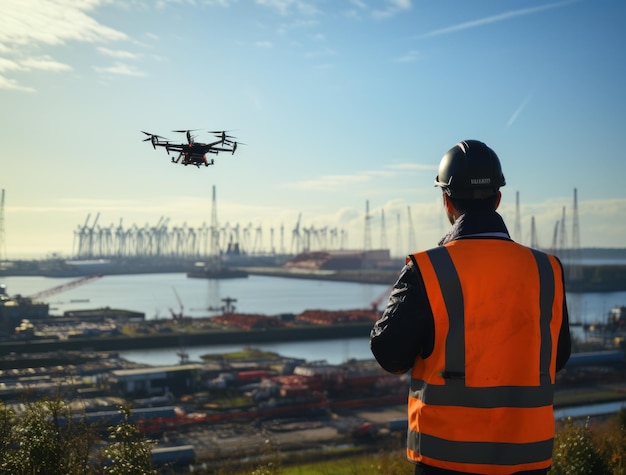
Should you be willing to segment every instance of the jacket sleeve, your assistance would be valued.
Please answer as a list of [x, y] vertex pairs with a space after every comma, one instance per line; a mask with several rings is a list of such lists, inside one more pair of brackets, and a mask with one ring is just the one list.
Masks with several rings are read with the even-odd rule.
[[556, 371], [563, 369], [569, 359], [571, 352], [571, 339], [570, 334], [567, 308], [564, 301], [563, 320], [559, 335], [557, 346], [556, 363]]
[[[557, 344], [556, 365], [556, 371], [563, 369], [569, 359], [571, 352], [571, 340], [569, 324], [569, 319], [566, 298], [565, 292], [564, 290], [563, 301], [563, 316]], [[562, 274], [563, 276], [563, 270], [560, 261], [558, 262], [561, 266]], [[563, 287], [565, 290], [565, 285], [563, 281]]]
[[417, 357], [426, 357], [431, 353], [434, 341], [434, 324], [432, 314], [421, 275], [417, 267], [410, 263], [403, 268], [397, 281], [393, 287], [386, 307], [381, 317], [375, 324], [370, 334], [370, 347], [374, 356], [382, 368], [390, 373], [401, 374], [411, 369]]
[[569, 331], [569, 316], [567, 312], [567, 303], [563, 295], [563, 321], [561, 324], [561, 329], [559, 332], [559, 340], [556, 349], [556, 370], [559, 371], [563, 369], [568, 362], [572, 349], [572, 343]]

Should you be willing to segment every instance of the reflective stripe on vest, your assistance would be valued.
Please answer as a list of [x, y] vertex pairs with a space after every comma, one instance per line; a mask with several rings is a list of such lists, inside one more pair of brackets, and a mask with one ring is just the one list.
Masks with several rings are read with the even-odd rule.
[[421, 446], [424, 453], [428, 453], [429, 458], [445, 461], [467, 464], [495, 465], [504, 466], [521, 465], [534, 462], [538, 459], [547, 460], [552, 457], [553, 444], [551, 440], [522, 444], [517, 444], [493, 442], [456, 442], [442, 439], [424, 434], [418, 434], [412, 432], [409, 437], [410, 441], [417, 435], [421, 438]]
[[[445, 367], [437, 375], [444, 384], [431, 384], [416, 376], [415, 368], [412, 376], [409, 403], [414, 405], [414, 413], [421, 413], [426, 408], [430, 413], [448, 408], [448, 412], [465, 416], [469, 414], [467, 421], [481, 421], [481, 411], [498, 411], [499, 420], [507, 421], [507, 414], [513, 414], [511, 421], [519, 421], [521, 411], [529, 415], [529, 421], [553, 420], [552, 406], [553, 396], [552, 377], [550, 371], [553, 351], [551, 326], [557, 281], [548, 255], [531, 249], [537, 266], [539, 287], [538, 301], [539, 315], [538, 328], [539, 332], [538, 385], [511, 386], [507, 385], [480, 387], [466, 385], [465, 306], [461, 282], [450, 253], [446, 247], [439, 247], [414, 256], [427, 256], [438, 285], [447, 316], [448, 327], [442, 349], [445, 354]], [[443, 438], [431, 433], [425, 422], [419, 420], [423, 415], [412, 421], [410, 416], [410, 425], [407, 440], [407, 452], [410, 459], [453, 470], [498, 474], [510, 473], [512, 466], [516, 471], [548, 467], [551, 461], [554, 433], [543, 440], [528, 440], [509, 442], [498, 440], [461, 440], [457, 430], [453, 436]], [[448, 415], [444, 422], [451, 425], [454, 420], [454, 416]], [[440, 433], [454, 430], [437, 428]], [[435, 323], [435, 332], [440, 330]], [[533, 428], [525, 428], [531, 433]]]

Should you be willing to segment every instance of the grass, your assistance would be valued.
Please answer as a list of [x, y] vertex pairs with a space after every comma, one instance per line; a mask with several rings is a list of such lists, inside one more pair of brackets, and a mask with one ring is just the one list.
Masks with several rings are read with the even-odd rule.
[[410, 475], [414, 473], [414, 465], [407, 461], [403, 451], [399, 452], [383, 452], [370, 455], [357, 456], [336, 460], [328, 460], [289, 467], [283, 467], [279, 473], [282, 475], [354, 475], [367, 474], [374, 475], [379, 474]]
[[208, 354], [202, 357], [203, 359], [210, 360], [241, 361], [246, 361], [250, 360], [255, 361], [259, 359], [277, 359], [280, 357], [275, 353], [261, 350], [254, 348], [247, 348], [240, 351], [234, 351], [229, 353], [217, 354]]
[[414, 471], [414, 465], [406, 460], [404, 448], [392, 450], [371, 446], [365, 453], [361, 450], [356, 453], [352, 450], [324, 452], [312, 457], [308, 455], [305, 462], [299, 454], [281, 459], [273, 454], [269, 453], [267, 459], [262, 462], [240, 466], [235, 469], [232, 465], [222, 466], [217, 475], [356, 475], [366, 474], [371, 475], [412, 475]]

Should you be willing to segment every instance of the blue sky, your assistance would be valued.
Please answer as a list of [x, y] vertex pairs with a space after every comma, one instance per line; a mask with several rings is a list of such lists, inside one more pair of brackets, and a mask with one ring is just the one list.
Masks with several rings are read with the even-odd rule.
[[[573, 242], [573, 189], [577, 189], [581, 246], [588, 247], [624, 247], [626, 232], [624, 134], [626, 130], [625, 33], [626, 5], [623, 1], [447, 0], [160, 0], [4, 0], [0, 24], [0, 111], [2, 147], [1, 188], [5, 190], [4, 227], [7, 257], [42, 257], [50, 253], [71, 254], [76, 229], [99, 213], [100, 227], [155, 225], [162, 216], [173, 226], [199, 227], [211, 221], [211, 188], [216, 187], [219, 225], [262, 228], [263, 247], [289, 248], [299, 214], [302, 227], [338, 229], [346, 235], [345, 247], [356, 248], [364, 245], [366, 201], [370, 203], [372, 247], [385, 240], [395, 256], [409, 253], [409, 208], [418, 250], [434, 246], [447, 227], [441, 208], [440, 191], [432, 186], [439, 160], [457, 141], [473, 138], [485, 141], [499, 154], [507, 182], [500, 210], [513, 234], [515, 227], [515, 195], [520, 193], [521, 241], [530, 245], [531, 218], [535, 219], [539, 245], [550, 248], [554, 229], [565, 207], [567, 242]], [[174, 129], [198, 129], [198, 141], [212, 138], [203, 131], [228, 129], [243, 143], [235, 155], [219, 154], [213, 167], [199, 169], [171, 164], [165, 152], [142, 142], [141, 129], [177, 140]], [[385, 232], [380, 231], [384, 212]]]

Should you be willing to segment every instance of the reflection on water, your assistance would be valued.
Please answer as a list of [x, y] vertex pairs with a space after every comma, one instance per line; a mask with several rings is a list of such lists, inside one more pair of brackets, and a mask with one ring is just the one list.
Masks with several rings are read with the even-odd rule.
[[564, 419], [570, 417], [578, 417], [595, 416], [616, 413], [626, 406], [626, 401], [619, 402], [614, 402], [597, 404], [593, 405], [556, 409], [555, 409], [554, 414], [556, 420]]
[[[369, 346], [369, 338], [354, 338], [331, 340], [255, 344], [254, 347], [264, 351], [271, 351], [286, 357], [300, 358], [310, 362], [323, 360], [331, 364], [340, 364], [351, 359], [361, 360], [373, 358]], [[174, 348], [127, 351], [120, 352], [120, 356], [130, 361], [152, 365], [170, 365], [179, 363], [178, 349]], [[245, 345], [220, 345], [218, 346], [204, 346], [186, 348], [190, 361], [201, 361], [201, 356], [207, 354], [220, 354], [241, 351]]]
[[567, 300], [570, 322], [576, 324], [592, 324], [597, 323], [606, 324], [609, 311], [616, 306], [626, 305], [626, 292], [620, 292], [592, 293], [567, 293]]
[[[179, 311], [178, 294], [185, 314], [193, 318], [214, 315], [207, 308], [221, 306], [225, 297], [233, 297], [238, 312], [274, 315], [281, 313], [297, 313], [309, 309], [333, 310], [367, 308], [382, 294], [389, 291], [392, 283], [387, 285], [315, 281], [256, 276], [245, 279], [209, 280], [187, 278], [183, 273], [108, 276], [50, 297], [48, 301], [56, 316], [70, 310], [81, 310], [107, 307], [144, 312], [147, 319], [170, 318], [170, 310]], [[273, 347], [282, 354], [313, 360], [325, 359], [332, 363], [340, 363], [350, 358], [371, 358], [367, 334], [362, 339], [299, 343], [284, 343], [266, 347], [273, 352]], [[570, 322], [577, 324], [605, 323], [609, 310], [618, 305], [626, 305], [626, 292], [604, 293], [567, 293]], [[26, 276], [14, 276], [1, 278], [10, 295], [21, 294], [27, 296], [75, 280], [69, 279]], [[155, 364], [170, 364], [178, 362], [175, 350], [128, 352], [139, 360]], [[223, 348], [188, 348], [191, 358], [197, 360], [200, 355]], [[586, 336], [581, 327], [573, 327], [573, 332], [583, 340]]]

